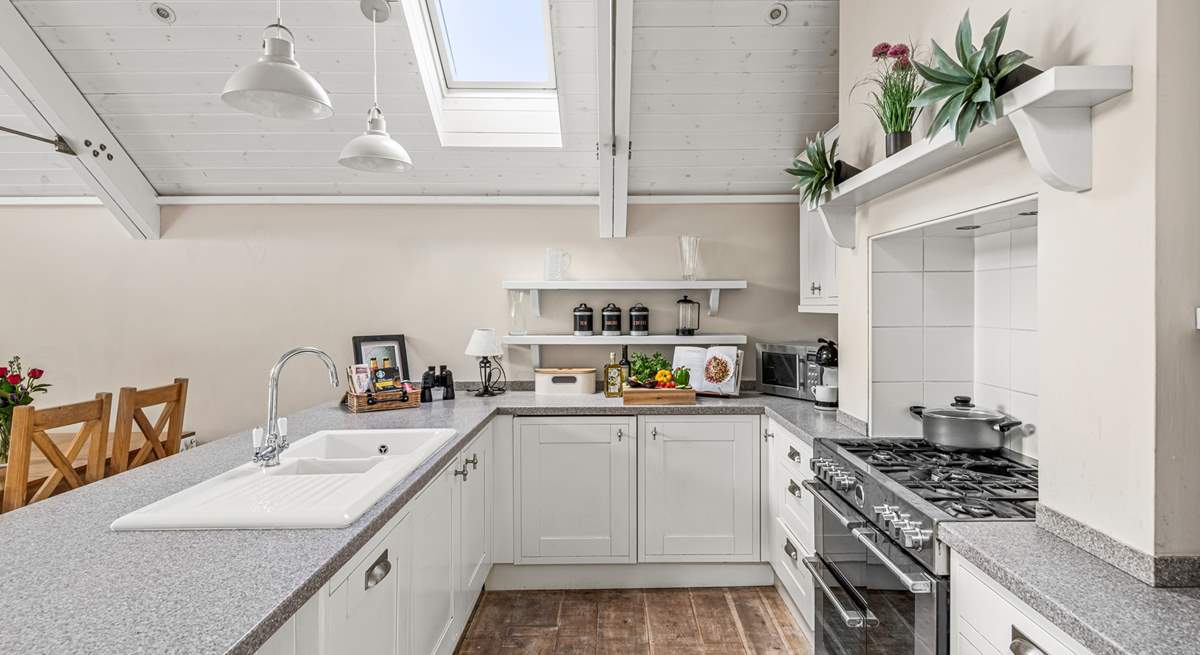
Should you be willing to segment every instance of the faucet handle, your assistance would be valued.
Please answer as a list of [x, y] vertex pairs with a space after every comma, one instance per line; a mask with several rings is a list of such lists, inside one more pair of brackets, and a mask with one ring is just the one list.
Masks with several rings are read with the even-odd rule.
[[281, 417], [277, 419], [277, 433], [279, 437], [283, 438], [287, 436], [287, 417]]
[[265, 443], [264, 431], [262, 427], [257, 427], [252, 430], [252, 438], [253, 446], [256, 451], [260, 450], [264, 447]]

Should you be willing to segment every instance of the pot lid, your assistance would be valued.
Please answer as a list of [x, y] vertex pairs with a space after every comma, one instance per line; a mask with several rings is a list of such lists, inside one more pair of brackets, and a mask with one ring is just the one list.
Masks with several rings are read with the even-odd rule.
[[938, 418], [967, 421], [983, 421], [987, 422], [1008, 420], [1010, 416], [1000, 411], [976, 408], [969, 396], [954, 396], [954, 402], [948, 407], [943, 407], [924, 410], [923, 415]]

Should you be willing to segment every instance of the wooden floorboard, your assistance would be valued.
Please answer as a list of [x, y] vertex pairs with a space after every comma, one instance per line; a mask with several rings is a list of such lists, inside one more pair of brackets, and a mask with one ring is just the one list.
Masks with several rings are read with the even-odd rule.
[[598, 655], [761, 655], [772, 654], [811, 655], [812, 649], [774, 587], [723, 588], [485, 592], [479, 602], [456, 652], [461, 654]]

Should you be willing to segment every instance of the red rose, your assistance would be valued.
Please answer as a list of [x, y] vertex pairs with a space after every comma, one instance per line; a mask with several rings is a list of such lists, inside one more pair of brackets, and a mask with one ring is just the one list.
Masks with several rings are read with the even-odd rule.
[[892, 47], [890, 43], [885, 42], [881, 42], [872, 48], [872, 56], [875, 58], [887, 57]]
[[887, 55], [890, 57], [896, 58], [907, 57], [910, 53], [908, 46], [903, 44], [895, 44], [888, 50]]
[[0, 367], [0, 378], [4, 378], [7, 376], [8, 372], [8, 368], [6, 367]]
[[23, 379], [21, 375], [13, 373], [15, 374], [8, 375], [6, 379], [10, 384], [15, 385], [19, 384]]
[[36, 368], [33, 368], [28, 371], [28, 378], [35, 380], [40, 379], [44, 374], [44, 370]]

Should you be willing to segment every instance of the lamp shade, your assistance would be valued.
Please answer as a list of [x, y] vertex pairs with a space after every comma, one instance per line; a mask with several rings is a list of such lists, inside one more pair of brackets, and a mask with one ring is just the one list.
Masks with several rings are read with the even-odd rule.
[[464, 353], [469, 356], [481, 357], [500, 356], [502, 352], [495, 330], [490, 328], [474, 329]]
[[264, 41], [264, 53], [256, 62], [235, 72], [227, 81], [221, 96], [224, 102], [237, 109], [250, 113], [267, 117], [300, 120], [318, 120], [328, 118], [333, 115], [333, 108], [327, 93], [312, 76], [300, 68], [294, 57], [294, 43], [284, 38], [266, 37]]
[[411, 158], [405, 149], [390, 137], [386, 130], [386, 122], [379, 107], [373, 107], [369, 113], [367, 131], [351, 140], [342, 150], [338, 160], [339, 164], [352, 169], [369, 172], [406, 172], [413, 167]]

